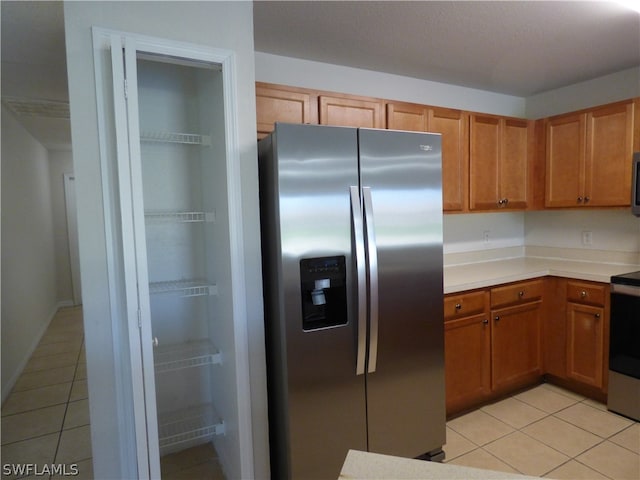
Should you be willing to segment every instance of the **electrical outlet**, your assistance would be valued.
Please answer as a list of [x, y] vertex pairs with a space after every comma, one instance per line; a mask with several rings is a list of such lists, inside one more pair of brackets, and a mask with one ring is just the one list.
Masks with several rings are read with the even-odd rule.
[[490, 241], [490, 232], [489, 230], [485, 230], [483, 233], [483, 239], [484, 243], [489, 243]]
[[586, 231], [582, 231], [582, 245], [587, 246], [591, 246], [592, 244], [592, 231], [588, 231], [584, 230]]

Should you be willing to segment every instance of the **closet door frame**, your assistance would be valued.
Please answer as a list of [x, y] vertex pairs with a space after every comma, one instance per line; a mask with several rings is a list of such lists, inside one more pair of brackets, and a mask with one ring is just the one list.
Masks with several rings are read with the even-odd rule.
[[[153, 364], [153, 353], [149, 304], [142, 192], [133, 185], [141, 185], [139, 133], [136, 70], [137, 53], [163, 56], [180, 64], [180, 58], [191, 64], [200, 62], [219, 65], [222, 71], [224, 113], [228, 224], [231, 272], [234, 344], [223, 347], [235, 365], [235, 384], [222, 386], [235, 392], [238, 417], [230, 420], [237, 425], [238, 445], [242, 453], [239, 467], [243, 477], [253, 477], [253, 451], [249, 378], [249, 363], [244, 258], [243, 254], [242, 207], [238, 132], [235, 55], [233, 51], [93, 27], [100, 152], [109, 278], [109, 290], [114, 350], [121, 361], [116, 367], [119, 405], [117, 422], [127, 438], [120, 438], [123, 457], [136, 464], [138, 478], [160, 478], [160, 469]], [[114, 83], [109, 84], [109, 69]], [[130, 453], [135, 444], [135, 457]]]

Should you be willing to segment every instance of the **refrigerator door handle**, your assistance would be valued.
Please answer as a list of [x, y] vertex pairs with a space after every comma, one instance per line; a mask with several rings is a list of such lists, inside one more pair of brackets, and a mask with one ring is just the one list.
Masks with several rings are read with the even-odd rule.
[[378, 332], [378, 272], [377, 249], [374, 226], [371, 187], [363, 187], [364, 213], [364, 220], [366, 233], [369, 281], [369, 346], [368, 373], [375, 373], [377, 364]]
[[366, 348], [366, 330], [367, 326], [366, 309], [366, 280], [364, 232], [362, 211], [358, 186], [350, 186], [351, 209], [354, 235], [357, 278], [357, 344], [356, 375], [363, 375], [365, 372]]

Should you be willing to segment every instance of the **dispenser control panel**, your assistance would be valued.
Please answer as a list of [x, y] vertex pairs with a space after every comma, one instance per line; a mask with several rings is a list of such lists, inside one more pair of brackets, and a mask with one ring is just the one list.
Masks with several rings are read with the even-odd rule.
[[302, 307], [302, 329], [308, 331], [338, 326], [347, 324], [346, 279], [345, 256], [306, 258], [300, 260], [301, 299]]

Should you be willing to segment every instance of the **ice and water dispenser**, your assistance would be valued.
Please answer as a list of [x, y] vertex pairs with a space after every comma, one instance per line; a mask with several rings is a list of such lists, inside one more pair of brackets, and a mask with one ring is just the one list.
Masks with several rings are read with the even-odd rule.
[[300, 271], [303, 323], [303, 330], [307, 331], [347, 324], [346, 279], [345, 256], [335, 256], [331, 257], [307, 258], [300, 260]]

